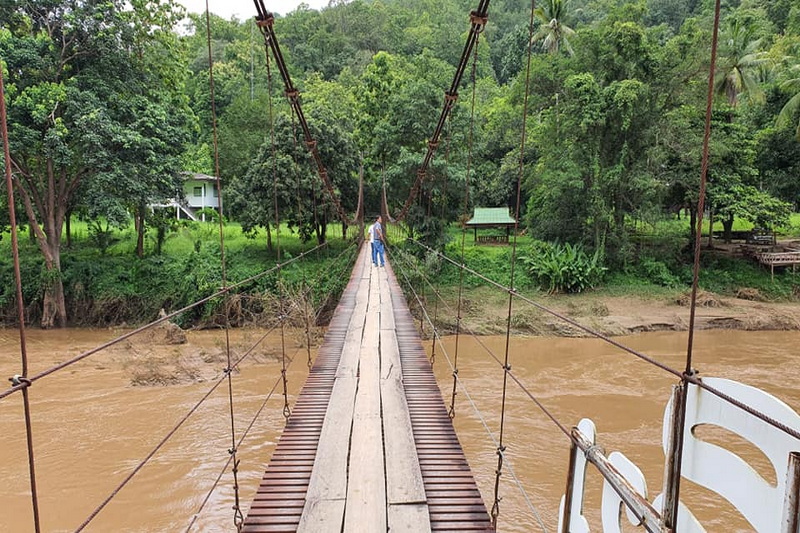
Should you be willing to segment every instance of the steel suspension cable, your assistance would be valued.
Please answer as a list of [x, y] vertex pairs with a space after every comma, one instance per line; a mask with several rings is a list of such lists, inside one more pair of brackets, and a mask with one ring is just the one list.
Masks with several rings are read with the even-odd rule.
[[[447, 133], [445, 147], [445, 162], [442, 191], [442, 200], [440, 218], [442, 224], [446, 224], [447, 191], [449, 175], [452, 123], [452, 119], [448, 116], [447, 127]], [[430, 362], [432, 367], [435, 364], [436, 352], [435, 334], [432, 338]], [[434, 324], [438, 324], [438, 311], [439, 297], [434, 300]], [[435, 293], [438, 295], [436, 289], [432, 287]]]
[[12, 246], [12, 255], [17, 305], [21, 363], [21, 373], [9, 379], [14, 386], [26, 384], [22, 389], [24, 415], [25, 419], [26, 439], [34, 528], [36, 533], [41, 532], [36, 478], [35, 457], [33, 443], [31, 410], [28, 389], [30, 382], [27, 377], [28, 373], [28, 363], [25, 318], [19, 250], [18, 231], [16, 219], [9, 137], [3, 73], [3, 63], [0, 59], [0, 136], [2, 137], [5, 172], [5, 180], [7, 192]]
[[[294, 111], [290, 110], [292, 126], [292, 140], [293, 144], [292, 159], [297, 181], [296, 197], [298, 213], [298, 234], [301, 234], [303, 225], [305, 224], [301, 199], [301, 185], [300, 180], [301, 174], [299, 165], [296, 159], [297, 145], [296, 124]], [[309, 371], [313, 365], [310, 345], [311, 341], [310, 336], [310, 327], [308, 309], [308, 297], [309, 293], [306, 288], [306, 270], [302, 269], [301, 294], [304, 302], [303, 319], [305, 328], [307, 359], [307, 367]], [[316, 225], [313, 230], [316, 232]]]
[[445, 93], [443, 107], [435, 129], [428, 143], [427, 151], [418, 170], [416, 179], [410, 191], [409, 196], [400, 212], [396, 216], [396, 220], [403, 220], [414, 201], [427, 174], [428, 167], [432, 161], [438, 146], [441, 133], [458, 97], [459, 88], [465, 71], [479, 36], [486, 24], [489, 0], [480, 0], [478, 8], [470, 13], [471, 27], [450, 87]]
[[[443, 343], [440, 335], [418, 295], [414, 290], [405, 272], [401, 271], [402, 276], [421, 308], [424, 317], [429, 323], [433, 332], [433, 336], [434, 342], [438, 341], [443, 354], [451, 369], [455, 368], [451, 359]], [[509, 471], [514, 481], [543, 532], [547, 533], [547, 529], [539, 513], [516, 474], [510, 461], [508, 464]], [[458, 384], [476, 415], [495, 446], [499, 445], [488, 425], [485, 418], [463, 382], [459, 377], [457, 380]], [[405, 262], [406, 266], [413, 268], [409, 260], [401, 258], [401, 261]], [[478, 338], [473, 333], [472, 337]], [[419, 273], [418, 269], [413, 270]], [[500, 363], [499, 359], [495, 359]]]
[[[528, 43], [527, 50], [525, 84], [523, 100], [520, 148], [516, 193], [516, 202], [509, 286], [513, 289], [515, 281], [521, 195], [521, 185], [524, 172], [525, 152], [527, 137], [527, 123], [530, 86], [532, 50], [534, 36], [535, 0], [531, 0]], [[499, 440], [497, 451], [498, 460], [494, 492], [494, 501], [491, 512], [493, 524], [496, 528], [499, 511], [500, 497], [499, 490], [505, 450], [504, 439], [508, 376], [511, 369], [509, 362], [510, 333], [513, 308], [513, 293], [509, 292], [508, 299], [507, 321], [503, 373], [503, 382], [501, 404]]]
[[185, 423], [205, 402], [218, 387], [226, 380], [228, 375], [236, 369], [253, 351], [257, 345], [256, 344], [234, 361], [230, 367], [224, 369], [223, 374], [216, 382], [206, 393], [179, 421], [157, 444], [117, 486], [74, 532], [77, 533], [84, 530], [93, 520], [113, 499], [149, 462], [163, 447]]
[[448, 262], [459, 268], [464, 268], [466, 272], [505, 292], [513, 293], [515, 297], [544, 312], [549, 314], [591, 336], [599, 339], [658, 368], [707, 391], [742, 410], [752, 415], [795, 439], [800, 440], [800, 432], [717, 389], [708, 385], [695, 375], [688, 375], [661, 362], [643, 353], [629, 347], [601, 333], [541, 304], [510, 287], [505, 286], [456, 261], [418, 241], [410, 238], [407, 240], [439, 256]]
[[[475, 33], [475, 43], [471, 74], [472, 90], [469, 133], [468, 134], [468, 148], [465, 180], [464, 209], [466, 215], [469, 211], [470, 183], [472, 165], [472, 155], [474, 136], [475, 110], [476, 104], [476, 76], [479, 39], [483, 26]], [[449, 413], [451, 420], [455, 415], [455, 401], [457, 390], [458, 361], [460, 333], [462, 317], [463, 286], [464, 276], [463, 269], [459, 275], [459, 281], [455, 348], [453, 376], [453, 383]], [[464, 262], [465, 250], [466, 226], [462, 224], [462, 230], [460, 247], [462, 264]]]
[[[272, 79], [269, 53], [266, 53], [266, 64], [268, 79], [268, 116], [270, 131], [270, 139], [272, 160], [273, 194], [273, 204], [275, 220], [277, 257], [280, 262], [281, 256], [280, 237], [281, 233], [277, 184], [277, 153], [274, 122], [274, 113], [272, 101]], [[284, 288], [282, 277], [282, 269], [278, 268], [277, 275], [279, 295], [278, 302], [278, 318], [281, 328], [281, 355], [283, 383], [283, 391], [284, 403], [283, 414], [287, 421], [291, 413], [288, 398], [288, 388], [286, 372], [285, 328], [284, 303]]]
[[305, 138], [306, 145], [316, 165], [317, 172], [322, 180], [343, 224], [348, 225], [349, 221], [339, 200], [317, 148], [317, 141], [313, 138], [301, 106], [298, 89], [294, 86], [274, 31], [274, 15], [266, 9], [263, 0], [253, 0], [257, 11], [256, 23], [260, 29], [264, 38], [266, 52], [268, 57], [270, 49], [275, 59], [276, 64], [285, 86], [285, 95], [296, 114]]
[[35, 382], [56, 372], [64, 369], [105, 349], [121, 342], [185, 312], [201, 305], [228, 292], [248, 284], [291, 264], [322, 248], [327, 247], [327, 243], [323, 243], [275, 266], [229, 286], [173, 312], [159, 318], [147, 324], [82, 353], [75, 357], [39, 373], [23, 381], [0, 393], [0, 400], [15, 392], [19, 391], [31, 386]]
[[[209, 2], [206, 0], [206, 31], [209, 67], [209, 83], [214, 159], [215, 183], [218, 201], [218, 219], [221, 271], [222, 289], [227, 289], [227, 275], [224, 234], [223, 209], [220, 175], [216, 103], [215, 102], [214, 63], [211, 42], [211, 35]], [[239, 462], [236, 457], [236, 440], [232, 372], [227, 372], [231, 441], [231, 447], [229, 451], [232, 457], [233, 467], [232, 471], [234, 494], [234, 521], [237, 531], [241, 531], [244, 520], [240, 507], [238, 476], [238, 470]], [[224, 315], [225, 344], [227, 365], [231, 368], [230, 325], [229, 315], [230, 311], [230, 294], [226, 293], [223, 305]]]
[[[261, 405], [257, 410], [250, 422], [241, 435], [236, 448], [240, 448], [262, 413], [283, 378], [280, 375], [275, 381]], [[218, 486], [222, 477], [230, 464], [232, 460], [232, 455], [229, 456], [219, 473], [217, 477], [198, 508], [193, 515], [192, 519], [187, 527], [186, 532], [187, 533], [191, 530], [205, 507], [214, 491]], [[256, 345], [260, 344], [277, 326], [273, 326], [257, 341]], [[290, 358], [290, 366], [294, 359], [296, 358]]]
[[[686, 412], [688, 397], [688, 376], [694, 377], [695, 372], [692, 367], [697, 298], [699, 282], [702, 225], [706, 191], [709, 160], [709, 151], [713, 105], [718, 38], [720, 18], [720, 0], [715, 0], [711, 53], [707, 90], [707, 95], [698, 201], [697, 206], [697, 223], [694, 246], [693, 272], [687, 345], [686, 362], [682, 377], [683, 385], [679, 393], [678, 402], [672, 430], [670, 447], [673, 451], [674, 460], [667, 471], [665, 487], [669, 488], [665, 500], [663, 512], [666, 527], [677, 527], [683, 455]], [[712, 235], [711, 227], [709, 234]]]

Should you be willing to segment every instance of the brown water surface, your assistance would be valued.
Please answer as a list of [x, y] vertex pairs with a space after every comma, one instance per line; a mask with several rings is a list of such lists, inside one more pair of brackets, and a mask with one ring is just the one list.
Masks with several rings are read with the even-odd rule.
[[[163, 345], [150, 338], [129, 341], [40, 380], [30, 389], [39, 499], [43, 532], [74, 531], [216, 383], [225, 365], [223, 332], [190, 332], [188, 345]], [[591, 417], [597, 425], [599, 443], [608, 451], [622, 451], [643, 470], [652, 498], [660, 491], [663, 463], [660, 441], [662, 414], [675, 378], [601, 342], [592, 339], [513, 338], [509, 349], [513, 374], [562, 422], [571, 427], [582, 417]], [[223, 382], [155, 457], [97, 516], [85, 531], [161, 532], [185, 530], [228, 458], [231, 437], [227, 382]], [[558, 501], [565, 485], [569, 441], [514, 382], [509, 380], [504, 435], [509, 463], [549, 532], [556, 530]], [[696, 334], [695, 366], [705, 375], [735, 379], [772, 392], [796, 410], [800, 409], [800, 367], [795, 362], [800, 333], [703, 331]], [[33, 531], [22, 401], [17, 393], [0, 401], [0, 533]], [[500, 366], [474, 338], [459, 339], [459, 376], [495, 440], [498, 436], [503, 374]], [[245, 361], [233, 380], [237, 440], [280, 377], [280, 335], [271, 333], [265, 345]], [[281, 384], [238, 452], [240, 497], [245, 513], [283, 425]], [[495, 446], [464, 392], [458, 391], [455, 424], [487, 505], [491, 508], [497, 462]], [[121, 331], [101, 330], [29, 331], [30, 372], [31, 376], [116, 336]], [[505, 464], [501, 481], [499, 530], [513, 533], [542, 530]], [[712, 531], [745, 531], [749, 529], [726, 502], [685, 482], [683, 498]], [[195, 524], [194, 531], [233, 531], [233, 477], [227, 472]], [[621, 339], [627, 344], [681, 369], [686, 347], [686, 333], [651, 333]], [[291, 401], [306, 377], [306, 353], [298, 333], [286, 335], [287, 355], [297, 357], [288, 372]], [[0, 375], [4, 379], [20, 371], [17, 331], [0, 329]], [[450, 401], [453, 377], [441, 348], [437, 348], [435, 370], [447, 405]], [[599, 476], [590, 470], [586, 515], [596, 524], [599, 516]], [[180, 382], [166, 386], [133, 386], [132, 380], [142, 379], [143, 369], [155, 376], [178, 375]], [[233, 331], [233, 352], [240, 354], [261, 334], [254, 331]], [[480, 340], [501, 360], [505, 350], [505, 337], [485, 337]], [[746, 458], [760, 459], [746, 444], [734, 443], [733, 448]], [[452, 336], [443, 342], [451, 359], [456, 355]]]
[[[557, 419], [570, 428], [586, 416], [595, 422], [598, 434], [597, 440], [607, 453], [620, 450], [641, 469], [648, 484], [650, 501], [661, 492], [664, 460], [661, 444], [662, 418], [675, 377], [597, 339], [547, 338], [511, 338], [509, 352], [512, 371], [524, 385]], [[569, 440], [516, 383], [509, 379], [504, 432], [506, 455], [536, 511], [532, 511], [506, 465], [501, 480], [499, 530], [513, 532], [541, 531], [536, 512], [549, 532], [557, 530], [558, 501], [565, 491]], [[799, 332], [752, 332], [703, 330], [695, 333], [694, 367], [704, 376], [723, 377], [743, 382], [774, 394], [796, 411], [800, 410], [800, 366], [798, 360]], [[505, 352], [505, 337], [482, 337], [479, 341], [464, 335], [459, 339], [459, 376], [494, 438], [498, 439], [503, 375], [502, 366], [488, 352], [503, 360]], [[496, 448], [466, 394], [458, 390], [455, 425], [487, 505], [491, 509], [497, 463]], [[723, 498], [684, 480], [681, 497], [709, 532], [752, 531], [752, 527]], [[676, 369], [684, 369], [687, 333], [657, 332], [615, 339]], [[775, 476], [762, 453], [745, 441], [721, 434], [714, 441], [752, 462], [758, 472], [774, 482]], [[584, 513], [595, 531], [599, 531], [601, 476], [589, 465]], [[452, 373], [441, 348], [437, 347], [436, 375], [448, 406], [453, 387]], [[443, 342], [451, 360], [455, 357], [455, 340], [451, 336]], [[643, 530], [629, 525], [627, 531]]]

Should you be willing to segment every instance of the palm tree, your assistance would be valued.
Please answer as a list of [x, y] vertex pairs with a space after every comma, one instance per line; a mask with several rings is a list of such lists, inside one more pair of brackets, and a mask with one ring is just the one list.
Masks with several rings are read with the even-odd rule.
[[569, 42], [568, 37], [574, 34], [574, 30], [564, 24], [563, 20], [565, 16], [569, 2], [569, 0], [544, 0], [543, 5], [534, 9], [534, 14], [541, 23], [539, 30], [533, 37], [533, 42], [542, 41], [542, 49], [552, 54], [558, 53], [561, 47], [571, 56], [574, 52]]
[[[795, 117], [800, 106], [800, 63], [797, 63], [790, 68], [793, 73], [793, 77], [784, 81], [780, 85], [780, 89], [796, 93], [784, 104], [778, 116], [777, 123], [778, 128], [788, 125]], [[800, 141], [800, 120], [796, 130], [796, 138]]]
[[763, 40], [754, 38], [755, 29], [752, 24], [744, 24], [736, 19], [727, 24], [721, 39], [719, 59], [717, 65], [716, 80], [716, 93], [726, 96], [728, 103], [734, 108], [738, 105], [740, 95], [747, 94], [754, 102], [764, 102], [764, 93], [759, 84], [759, 79], [768, 61], [766, 52], [758, 51]]

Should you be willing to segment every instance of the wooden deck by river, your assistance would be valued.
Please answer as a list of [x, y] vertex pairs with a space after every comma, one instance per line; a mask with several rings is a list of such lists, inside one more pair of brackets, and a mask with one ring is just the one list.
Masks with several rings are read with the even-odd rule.
[[489, 517], [454, 430], [410, 314], [389, 263], [383, 268], [372, 267], [366, 245], [362, 250], [317, 357], [273, 455], [245, 521], [245, 532], [365, 532], [492, 531]]

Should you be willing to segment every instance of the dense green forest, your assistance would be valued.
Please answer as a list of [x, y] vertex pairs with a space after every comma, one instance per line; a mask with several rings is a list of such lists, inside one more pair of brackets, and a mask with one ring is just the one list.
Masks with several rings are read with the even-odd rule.
[[[136, 256], [143, 260], [161, 249], [147, 244], [176, 229], [168, 217], [148, 207], [176, 197], [183, 171], [215, 174], [209, 55], [212, 50], [219, 165], [226, 217], [252, 236], [265, 232], [269, 242], [253, 241], [253, 247], [271, 246], [276, 216], [304, 241], [323, 240], [336, 215], [305, 148], [273, 61], [268, 64], [263, 36], [253, 20], [225, 20], [211, 14], [209, 45], [204, 14], [187, 14], [171, 0], [5, 0], [0, 6], [0, 58], [3, 62], [18, 219], [28, 227], [41, 256], [42, 324], [63, 325], [68, 321], [61, 255], [72, 219], [84, 221], [99, 244], [113, 228], [134, 227]], [[529, 238], [585, 251], [608, 270], [621, 272], [645, 260], [661, 271], [682, 257], [643, 257], [638, 242], [664, 221], [687, 215], [682, 250], [695, 228], [714, 7], [712, 0], [543, 0], [532, 14], [526, 2], [494, 0], [440, 146], [418, 199], [405, 221], [410, 230], [438, 248], [445, 245], [447, 225], [464, 219], [474, 206], [520, 206], [521, 223]], [[391, 212], [404, 205], [463, 50], [474, 2], [463, 0], [333, 0], [320, 12], [303, 6], [275, 21], [275, 30], [325, 165], [346, 211], [357, 209], [359, 173], [364, 173], [366, 214], [377, 213], [384, 181]], [[728, 234], [736, 224], [785, 229], [800, 202], [800, 6], [795, 0], [722, 0], [706, 205]], [[7, 196], [2, 197], [0, 225], [8, 226]], [[526, 102], [527, 120], [524, 154], [520, 154]], [[4, 257], [2, 279], [12, 279]], [[522, 158], [521, 197], [516, 196]], [[3, 292], [4, 307], [14, 294]]]

